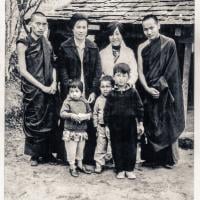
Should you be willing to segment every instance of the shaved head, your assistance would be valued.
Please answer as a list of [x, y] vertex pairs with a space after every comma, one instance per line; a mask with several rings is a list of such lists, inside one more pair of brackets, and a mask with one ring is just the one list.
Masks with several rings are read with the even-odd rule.
[[32, 23], [35, 19], [35, 17], [45, 17], [46, 19], [46, 15], [44, 13], [40, 12], [34, 12], [31, 16], [31, 21]]

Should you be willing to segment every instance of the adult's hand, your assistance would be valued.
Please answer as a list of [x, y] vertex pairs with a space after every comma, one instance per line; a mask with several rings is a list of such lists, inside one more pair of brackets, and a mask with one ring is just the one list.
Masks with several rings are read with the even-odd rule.
[[139, 136], [143, 135], [144, 133], [144, 129], [143, 122], [139, 122], [138, 124], [137, 122], [137, 132]]
[[50, 87], [51, 87], [51, 94], [55, 94], [57, 90], [57, 83], [58, 82], [54, 81], [53, 82]]
[[157, 89], [150, 87], [147, 89], [147, 91], [154, 99], [158, 99], [160, 95], [160, 93]]
[[90, 94], [88, 99], [88, 103], [92, 103], [95, 99], [96, 96], [94, 92]]
[[44, 93], [51, 94], [52, 94], [52, 92], [51, 89], [52, 91], [51, 87], [44, 86], [43, 85], [41, 89]]

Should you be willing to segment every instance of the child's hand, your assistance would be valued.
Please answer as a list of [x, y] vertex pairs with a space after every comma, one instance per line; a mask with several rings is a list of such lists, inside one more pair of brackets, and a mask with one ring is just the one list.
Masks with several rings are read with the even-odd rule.
[[107, 138], [110, 139], [110, 131], [108, 127], [106, 125], [105, 129], [105, 133]]
[[72, 113], [71, 114], [71, 119], [80, 123], [81, 121], [80, 117], [76, 114]]
[[137, 125], [137, 132], [139, 136], [140, 134], [140, 136], [144, 134], [144, 129], [143, 122], [139, 122]]
[[96, 137], [98, 137], [98, 127], [94, 127], [95, 131]]
[[90, 114], [88, 112], [87, 114], [83, 113], [80, 113], [78, 114], [80, 121], [89, 120], [90, 118]]

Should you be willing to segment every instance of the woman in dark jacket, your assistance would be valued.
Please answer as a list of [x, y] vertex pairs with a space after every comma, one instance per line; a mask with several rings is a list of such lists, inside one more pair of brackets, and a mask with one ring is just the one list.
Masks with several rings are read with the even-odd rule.
[[72, 16], [71, 21], [73, 36], [67, 40], [62, 43], [59, 50], [58, 67], [61, 86], [61, 92], [62, 98], [65, 98], [67, 93], [68, 83], [69, 79], [80, 79], [84, 82], [85, 96], [91, 104], [94, 100], [98, 89], [98, 82], [101, 76], [102, 72], [99, 52], [98, 48], [95, 43], [86, 38], [87, 34], [88, 26], [88, 20], [86, 16], [81, 14], [76, 13]]
[[[100, 59], [99, 50], [95, 43], [86, 38], [88, 29], [88, 18], [84, 15], [77, 13], [72, 16], [70, 23], [72, 28], [73, 36], [62, 43], [59, 50], [58, 65], [58, 70], [60, 82], [61, 96], [62, 102], [66, 97], [67, 92], [68, 94], [68, 84], [70, 79], [77, 79], [81, 80], [84, 84], [84, 89], [83, 93], [85, 97], [89, 103], [94, 103], [98, 90], [99, 80], [102, 74], [102, 71]], [[95, 133], [90, 134], [92, 127], [89, 126], [89, 139], [88, 141], [89, 145], [86, 145], [86, 159], [89, 163], [93, 160], [93, 156], [95, 144]]]

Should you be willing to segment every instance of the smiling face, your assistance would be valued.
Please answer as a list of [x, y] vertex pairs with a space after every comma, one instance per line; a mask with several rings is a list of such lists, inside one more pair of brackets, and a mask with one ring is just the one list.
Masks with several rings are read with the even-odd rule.
[[80, 20], [76, 22], [74, 26], [72, 31], [73, 31], [74, 36], [76, 40], [82, 41], [86, 38], [88, 29], [88, 24], [86, 20]]
[[31, 33], [33, 37], [38, 38], [42, 36], [42, 34], [43, 36], [46, 30], [47, 32], [47, 20], [45, 16], [37, 15], [36, 15], [32, 18], [31, 23], [32, 33]]
[[159, 37], [160, 24], [153, 19], [154, 18], [150, 18], [148, 19], [147, 19], [142, 23], [143, 29], [145, 35], [149, 40], [153, 40]]
[[70, 88], [69, 91], [69, 96], [74, 100], [79, 100], [82, 94], [81, 90], [77, 87], [75, 88]]
[[128, 73], [116, 72], [114, 75], [114, 80], [116, 85], [120, 88], [121, 88], [125, 87], [129, 79], [129, 77]]
[[112, 35], [109, 36], [109, 39], [113, 47], [114, 46], [120, 46], [122, 41], [122, 36], [118, 28], [116, 28]]
[[109, 92], [112, 90], [112, 86], [110, 81], [101, 81], [100, 86], [100, 90], [102, 95], [106, 97], [107, 95], [108, 97]]

